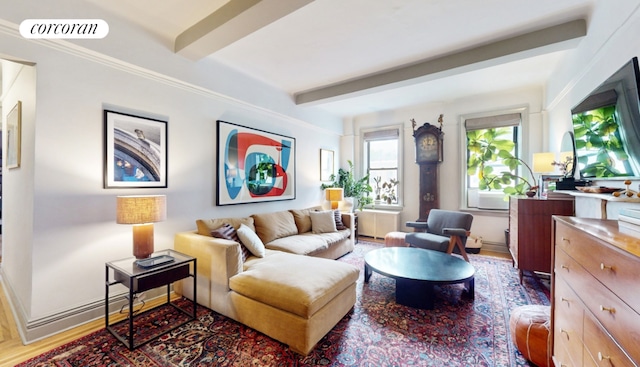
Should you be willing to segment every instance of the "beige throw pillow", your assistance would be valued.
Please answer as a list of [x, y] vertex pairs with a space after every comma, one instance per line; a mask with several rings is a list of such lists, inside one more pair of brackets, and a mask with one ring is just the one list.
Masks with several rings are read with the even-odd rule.
[[247, 226], [243, 224], [241, 224], [237, 231], [238, 236], [243, 245], [247, 247], [252, 254], [257, 257], [261, 257], [261, 258], [265, 256], [265, 246], [256, 233]]
[[309, 212], [311, 220], [313, 233], [321, 233], [336, 232], [336, 226], [334, 213], [332, 210], [325, 211]]
[[267, 243], [267, 244], [276, 239], [298, 234], [298, 229], [295, 223], [294, 218], [292, 213], [288, 211], [280, 211], [274, 212], [256, 214], [253, 215], [255, 230], [256, 233], [263, 243]]
[[299, 209], [297, 210], [289, 210], [293, 215], [295, 223], [298, 229], [299, 234], [305, 233], [311, 231], [311, 220], [309, 214], [313, 209]]

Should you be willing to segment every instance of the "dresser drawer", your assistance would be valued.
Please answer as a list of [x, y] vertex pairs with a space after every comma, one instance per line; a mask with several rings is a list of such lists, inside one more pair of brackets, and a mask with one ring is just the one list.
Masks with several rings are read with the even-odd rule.
[[[604, 286], [573, 259], [566, 254], [563, 250], [556, 248], [556, 259], [555, 264], [556, 280], [555, 284], [556, 288], [555, 307], [562, 309], [562, 305], [568, 303], [561, 300], [563, 285], [570, 284], [570, 288], [582, 301], [586, 309], [594, 315], [625, 350], [632, 354], [632, 358], [640, 361], [640, 348], [636, 347], [640, 344], [640, 331], [636, 328], [629, 328], [629, 325], [638, 325], [640, 321], [640, 316], [624, 302]], [[556, 317], [555, 322], [560, 322]], [[566, 283], [560, 281], [566, 279]]]
[[574, 362], [569, 355], [568, 351], [567, 351], [561, 346], [554, 346], [554, 351], [553, 360], [555, 367], [567, 367], [582, 366], [582, 364]]
[[[583, 341], [582, 343], [584, 310], [581, 301], [561, 277], [556, 277], [555, 284], [554, 333], [554, 354], [563, 354], [559, 351], [564, 351], [571, 360], [573, 365], [582, 365]], [[563, 364], [567, 364], [567, 359], [565, 355]]]
[[621, 349], [617, 345], [602, 328], [596, 320], [592, 319], [589, 315], [585, 315], [584, 325], [585, 337], [585, 345], [587, 352], [584, 357], [586, 361], [589, 359], [598, 366], [633, 367], [637, 367]]
[[638, 271], [638, 258], [630, 254], [583, 232], [573, 230], [568, 226], [562, 223], [558, 223], [555, 236], [556, 244], [580, 264], [604, 285], [630, 305], [640, 312], [640, 292], [630, 292], [629, 289], [635, 289], [640, 283], [640, 271]]
[[594, 282], [588, 292], [583, 295], [583, 300], [588, 311], [601, 323], [611, 336], [616, 339], [618, 344], [636, 361], [640, 361], [640, 328], [632, 326], [635, 325], [640, 325], [640, 316], [618, 297], [610, 292], [600, 283]]

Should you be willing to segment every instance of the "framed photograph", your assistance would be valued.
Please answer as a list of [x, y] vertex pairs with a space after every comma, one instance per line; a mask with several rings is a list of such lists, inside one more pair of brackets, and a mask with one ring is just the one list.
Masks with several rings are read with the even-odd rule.
[[334, 172], [334, 151], [330, 150], [320, 149], [320, 181], [330, 181], [330, 177]]
[[7, 144], [7, 168], [10, 169], [20, 167], [21, 161], [21, 146], [22, 118], [21, 101], [18, 101], [16, 105], [12, 109], [7, 116], [7, 136], [6, 140]]
[[216, 204], [220, 206], [227, 205], [295, 199], [295, 167], [296, 163], [295, 152], [296, 138], [289, 137], [218, 120], [217, 125], [217, 193]]
[[104, 110], [105, 142], [104, 183], [104, 188], [167, 188], [167, 121], [138, 116], [114, 111]]

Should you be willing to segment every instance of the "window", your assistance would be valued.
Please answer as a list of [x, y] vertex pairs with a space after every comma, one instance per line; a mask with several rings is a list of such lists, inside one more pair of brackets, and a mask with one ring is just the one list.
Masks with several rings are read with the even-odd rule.
[[378, 203], [391, 205], [400, 204], [398, 180], [400, 167], [400, 128], [392, 128], [381, 130], [371, 131], [363, 133], [364, 162], [365, 160], [366, 170], [369, 175], [369, 183], [373, 189], [374, 200]]
[[505, 157], [519, 157], [519, 128], [521, 124], [521, 113], [511, 113], [506, 114], [464, 119], [464, 129], [466, 141], [466, 176], [464, 191], [466, 195], [466, 206], [473, 208], [500, 209], [507, 208], [496, 200], [492, 203], [487, 204], [479, 200], [479, 192], [490, 192], [500, 200], [503, 195], [503, 188], [512, 187], [517, 184], [517, 180], [512, 180], [513, 176], [509, 177], [501, 173], [512, 171], [505, 162]]

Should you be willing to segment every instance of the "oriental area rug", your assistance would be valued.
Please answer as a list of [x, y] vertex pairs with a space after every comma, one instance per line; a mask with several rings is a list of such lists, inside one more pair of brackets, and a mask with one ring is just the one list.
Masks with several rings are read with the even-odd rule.
[[[362, 270], [357, 285], [357, 300], [355, 306], [318, 344], [308, 356], [301, 356], [291, 351], [284, 345], [256, 331], [200, 306], [198, 318], [130, 352], [106, 330], [100, 330], [20, 364], [21, 367], [50, 366], [302, 366], [529, 366], [512, 343], [509, 331], [509, 312], [518, 306], [530, 304], [549, 304], [549, 290], [534, 276], [525, 276], [523, 286], [519, 282], [518, 274], [508, 259], [470, 254], [470, 260], [476, 271], [474, 301], [462, 296], [462, 284], [438, 286], [434, 310], [422, 310], [399, 305], [395, 301], [395, 281], [374, 272], [369, 283], [363, 283], [363, 255], [381, 244], [359, 241], [354, 252], [338, 260], [353, 264]], [[150, 325], [179, 317], [173, 307], [162, 306], [152, 310], [141, 316]]]

